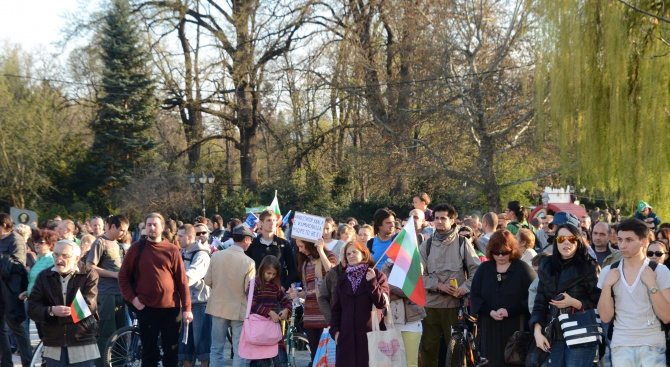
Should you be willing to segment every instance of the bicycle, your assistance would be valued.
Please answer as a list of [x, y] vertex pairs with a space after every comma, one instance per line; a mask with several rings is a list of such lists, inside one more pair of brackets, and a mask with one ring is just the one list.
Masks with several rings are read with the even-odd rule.
[[31, 360], [30, 367], [41, 367], [46, 366], [46, 364], [43, 358], [43, 353], [44, 347], [42, 341], [40, 341], [33, 351], [33, 354]]
[[451, 332], [451, 337], [449, 341], [446, 360], [452, 367], [477, 367], [489, 365], [487, 359], [482, 357], [476, 347], [475, 341], [478, 336], [477, 318], [468, 313], [464, 301], [467, 295], [459, 299], [459, 303], [458, 320], [456, 325], [452, 325]]
[[288, 366], [291, 367], [297, 367], [295, 352], [297, 350], [302, 351], [306, 350], [311, 353], [308, 340], [305, 334], [297, 331], [296, 320], [295, 316], [296, 310], [299, 307], [304, 303], [304, 299], [301, 298], [299, 304], [293, 303], [291, 316], [286, 326], [285, 335], [285, 342], [287, 350]]

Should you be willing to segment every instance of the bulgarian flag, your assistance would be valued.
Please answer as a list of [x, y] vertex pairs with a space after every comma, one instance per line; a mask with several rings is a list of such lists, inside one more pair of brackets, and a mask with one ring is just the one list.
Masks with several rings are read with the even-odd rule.
[[395, 263], [388, 278], [388, 283], [402, 289], [403, 293], [412, 301], [420, 306], [425, 306], [426, 298], [421, 267], [420, 256], [415, 229], [414, 222], [410, 217], [410, 219], [388, 248], [385, 254]]
[[279, 207], [277, 195], [277, 190], [275, 190], [275, 195], [273, 200], [269, 207], [278, 217], [281, 216], [281, 212]]
[[71, 315], [73, 319], [74, 323], [78, 323], [80, 321], [84, 319], [92, 314], [79, 288], [70, 307], [71, 311]]

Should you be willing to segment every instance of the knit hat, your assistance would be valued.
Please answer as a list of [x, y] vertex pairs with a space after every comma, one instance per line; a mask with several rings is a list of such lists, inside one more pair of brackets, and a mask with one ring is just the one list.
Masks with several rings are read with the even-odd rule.
[[637, 205], [637, 212], [641, 213], [645, 208], [653, 209], [652, 208], [649, 204], [644, 201], [640, 200]]

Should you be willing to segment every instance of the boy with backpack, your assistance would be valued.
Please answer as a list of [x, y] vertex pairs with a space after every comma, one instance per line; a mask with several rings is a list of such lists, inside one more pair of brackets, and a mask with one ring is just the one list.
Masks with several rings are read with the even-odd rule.
[[621, 222], [618, 228], [618, 243], [623, 259], [604, 268], [600, 275], [598, 286], [602, 291], [598, 306], [598, 310], [601, 320], [606, 323], [614, 319], [611, 346], [611, 351], [613, 366], [666, 366], [665, 352], [666, 342], [662, 323], [670, 323], [670, 269], [649, 261], [645, 253], [648, 242], [649, 228], [639, 219], [629, 219]]

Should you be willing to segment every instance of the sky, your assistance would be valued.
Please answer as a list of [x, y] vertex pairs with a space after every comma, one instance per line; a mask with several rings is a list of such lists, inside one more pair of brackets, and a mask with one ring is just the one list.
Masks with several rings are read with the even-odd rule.
[[[51, 44], [58, 41], [62, 38], [61, 29], [66, 23], [64, 16], [68, 12], [75, 13], [79, 8], [79, 0], [0, 0], [2, 7], [0, 14], [0, 43], [7, 41], [16, 44], [20, 44], [25, 51], [48, 51], [52, 52], [59, 50]], [[94, 3], [93, 0], [86, 3]]]

